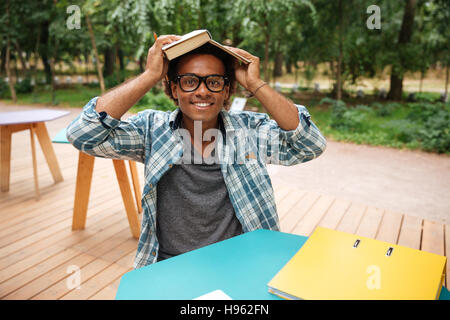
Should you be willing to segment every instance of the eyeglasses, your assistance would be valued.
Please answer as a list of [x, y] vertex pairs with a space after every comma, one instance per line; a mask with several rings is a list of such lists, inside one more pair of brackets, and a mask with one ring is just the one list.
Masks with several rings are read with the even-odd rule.
[[179, 75], [176, 79], [179, 84], [181, 89], [186, 92], [191, 92], [196, 90], [200, 86], [201, 82], [204, 82], [208, 90], [212, 92], [221, 92], [224, 88], [227, 83], [228, 85], [229, 79], [222, 75], [209, 75], [204, 77], [198, 76], [194, 74], [184, 74], [183, 75]]

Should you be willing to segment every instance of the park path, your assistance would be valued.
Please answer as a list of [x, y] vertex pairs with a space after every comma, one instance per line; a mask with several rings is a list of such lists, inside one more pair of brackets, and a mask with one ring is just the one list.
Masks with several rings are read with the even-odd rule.
[[[414, 151], [337, 142], [328, 140], [326, 151], [317, 159], [306, 163], [290, 167], [286, 167], [270, 165], [269, 170], [273, 183], [296, 187], [362, 203], [371, 206], [416, 216], [436, 222], [450, 223], [450, 156], [433, 154], [420, 151]], [[55, 135], [81, 112], [81, 108], [69, 108], [70, 115], [47, 123], [51, 138]], [[27, 110], [35, 108], [48, 108], [63, 109], [60, 107], [11, 105], [0, 102], [0, 112]]]

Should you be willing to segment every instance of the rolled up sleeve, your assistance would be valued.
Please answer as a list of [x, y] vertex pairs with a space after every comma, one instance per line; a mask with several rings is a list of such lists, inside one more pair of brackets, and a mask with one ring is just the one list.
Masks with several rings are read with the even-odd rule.
[[299, 123], [297, 127], [293, 130], [282, 130], [274, 120], [269, 120], [262, 126], [268, 126], [270, 136], [267, 140], [267, 155], [266, 162], [268, 163], [288, 166], [309, 161], [318, 157], [326, 150], [326, 139], [311, 119], [309, 112], [304, 106], [299, 105], [295, 105], [298, 111]]
[[81, 151], [94, 156], [106, 158], [111, 158], [144, 162], [145, 128], [145, 118], [140, 115], [133, 116], [124, 121], [119, 120], [112, 117], [105, 112], [97, 112], [96, 105], [98, 98], [97, 96], [88, 102], [80, 115], [71, 122], [67, 128], [67, 139], [74, 147]]

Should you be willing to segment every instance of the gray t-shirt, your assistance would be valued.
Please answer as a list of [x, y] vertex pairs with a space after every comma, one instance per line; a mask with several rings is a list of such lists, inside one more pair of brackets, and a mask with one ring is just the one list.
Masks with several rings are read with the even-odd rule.
[[[182, 164], [175, 165], [162, 176], [157, 186], [157, 220], [156, 227], [159, 246], [158, 261], [220, 241], [242, 234], [242, 227], [234, 212], [222, 174], [220, 164], [206, 164], [204, 158], [202, 164]], [[191, 144], [192, 155], [197, 152]], [[210, 157], [215, 155], [214, 150]]]

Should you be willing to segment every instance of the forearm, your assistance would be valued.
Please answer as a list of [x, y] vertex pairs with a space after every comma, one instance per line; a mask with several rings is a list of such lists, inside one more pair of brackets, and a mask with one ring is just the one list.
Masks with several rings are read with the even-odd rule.
[[98, 99], [96, 108], [97, 112], [105, 112], [112, 117], [120, 120], [120, 118], [148, 92], [157, 82], [148, 69], [145, 72], [104, 94]]
[[258, 85], [253, 86], [253, 88], [250, 88], [251, 92], [255, 92], [255, 90], [258, 89], [255, 94], [255, 98], [261, 103], [266, 110], [282, 129], [287, 131], [296, 129], [299, 124], [298, 110], [291, 101], [273, 89], [268, 85], [257, 88], [263, 84], [262, 80]]

